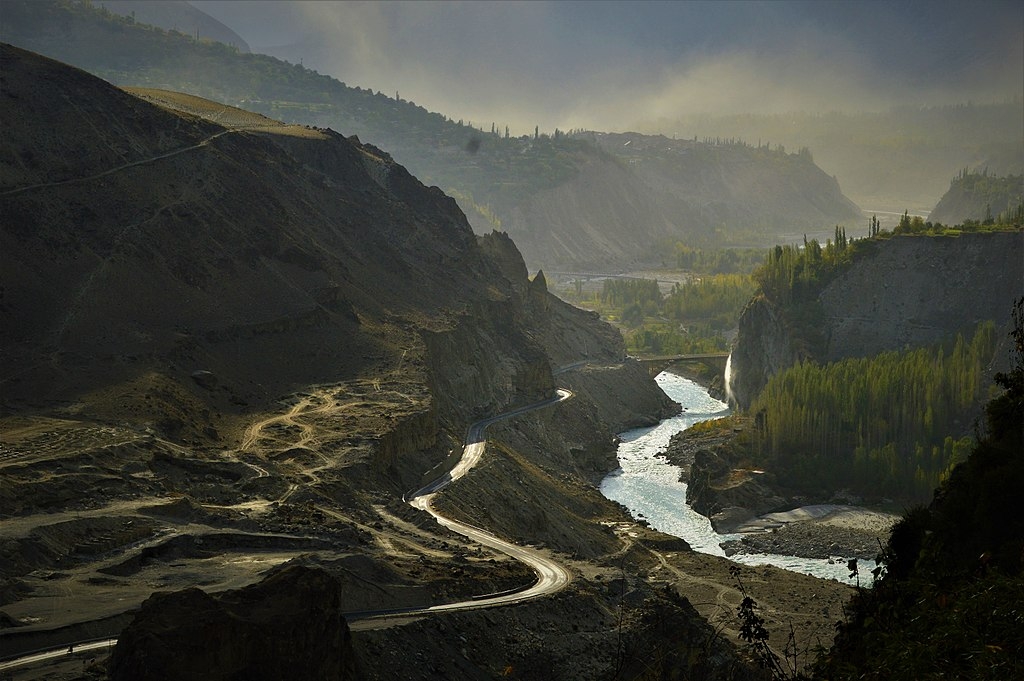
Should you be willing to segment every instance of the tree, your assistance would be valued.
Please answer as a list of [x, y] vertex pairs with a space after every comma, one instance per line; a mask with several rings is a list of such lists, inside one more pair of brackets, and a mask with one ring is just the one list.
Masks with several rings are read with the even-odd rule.
[[643, 322], [644, 312], [640, 304], [634, 302], [624, 309], [622, 315], [622, 322], [631, 328], [639, 326]]
[[905, 210], [904, 214], [902, 215], [898, 224], [895, 228], [894, 231], [895, 234], [904, 234], [909, 233], [910, 229], [911, 221], [909, 216], [908, 211]]

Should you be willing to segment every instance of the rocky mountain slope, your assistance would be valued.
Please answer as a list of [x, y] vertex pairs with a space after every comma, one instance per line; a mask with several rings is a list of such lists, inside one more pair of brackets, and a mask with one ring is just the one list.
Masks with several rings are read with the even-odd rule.
[[[665, 215], [687, 215], [684, 220], [714, 230], [729, 231], [737, 239], [759, 240], [759, 235], [818, 231], [838, 222], [854, 223], [860, 219], [860, 209], [842, 194], [838, 181], [818, 168], [806, 146], [795, 153], [788, 153], [781, 147], [755, 146], [734, 140], [708, 139], [671, 139], [662, 135], [643, 135], [635, 133], [582, 133], [577, 136], [588, 140], [623, 161], [650, 189]], [[713, 241], [713, 236], [703, 235], [704, 240]]]
[[[768, 377], [808, 356], [824, 363], [847, 357], [862, 357], [889, 350], [942, 342], [961, 332], [969, 334], [980, 321], [995, 320], [1001, 337], [1006, 337], [1013, 303], [1024, 287], [1024, 233], [1018, 232], [966, 233], [956, 237], [897, 237], [882, 241], [825, 287], [818, 297], [823, 322], [820, 330], [823, 343], [818, 349], [810, 349], [806, 340], [795, 335], [777, 306], [762, 296], [753, 300], [742, 313], [732, 357], [732, 391], [741, 408], [748, 406], [766, 382]], [[1001, 353], [1003, 365], [1008, 361], [1005, 347]]]
[[858, 211], [808, 156], [694, 141], [662, 159], [662, 139], [649, 138], [642, 165], [618, 153], [618, 137], [605, 149], [590, 136], [571, 137], [559, 132], [511, 138], [429, 112], [411, 102], [345, 84], [295, 65], [262, 55], [240, 54], [227, 46], [154, 29], [82, 5], [13, 1], [6, 3], [0, 39], [79, 66], [116, 84], [174, 89], [241, 106], [289, 122], [333, 128], [386, 149], [424, 183], [439, 186], [456, 199], [479, 234], [497, 227], [512, 235], [531, 267], [622, 267], [638, 260], [652, 260], [664, 243], [680, 240], [697, 245], [775, 243], [780, 232], [818, 231], [858, 218]]
[[[176, 678], [214, 673], [177, 653], [209, 642], [201, 627], [188, 627], [201, 603], [208, 622], [231, 620], [237, 635], [221, 641], [218, 671], [259, 668], [268, 634], [287, 650], [317, 647], [316, 633], [345, 631], [336, 618], [358, 612], [446, 603], [525, 586], [536, 578], [527, 566], [446, 530], [402, 501], [403, 494], [437, 477], [458, 458], [468, 423], [550, 395], [557, 382], [573, 390], [572, 400], [494, 426], [478, 468], [452, 485], [438, 501], [450, 514], [523, 544], [532, 543], [567, 567], [574, 580], [553, 601], [475, 612], [380, 630], [356, 621], [350, 643], [322, 662], [365, 678], [428, 677], [491, 678], [511, 667], [517, 678], [641, 676], [653, 666], [667, 674], [736, 679], [755, 676], [730, 643], [739, 596], [724, 560], [694, 555], [684, 543], [638, 526], [592, 484], [614, 466], [615, 432], [665, 416], [673, 407], [637, 363], [626, 362], [619, 334], [593, 316], [549, 295], [542, 274], [530, 280], [514, 243], [504, 234], [476, 237], [452, 199], [419, 183], [383, 151], [329, 131], [288, 125], [168, 90], [123, 90], [47, 58], [5, 45], [0, 48], [0, 116], [6, 123], [0, 164], [0, 515], [0, 656], [122, 633], [154, 591], [179, 592], [178, 600], [150, 600], [113, 660], [63, 657], [49, 678], [81, 678], [83, 663], [91, 674], [138, 674], [139, 659], [174, 661]], [[745, 580], [772, 612], [768, 625], [784, 639], [789, 614], [815, 594], [819, 607], [795, 625], [807, 635], [831, 621], [848, 593], [844, 586], [760, 568]], [[296, 564], [314, 568], [311, 589], [328, 578], [332, 595], [315, 613], [271, 593]]]

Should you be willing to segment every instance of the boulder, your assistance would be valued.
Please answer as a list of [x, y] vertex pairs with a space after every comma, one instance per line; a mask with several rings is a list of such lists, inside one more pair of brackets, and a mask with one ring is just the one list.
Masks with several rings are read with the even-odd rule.
[[323, 570], [294, 564], [247, 588], [211, 595], [197, 588], [154, 594], [144, 602], [135, 618], [119, 638], [110, 662], [111, 681], [189, 681], [270, 680], [294, 679], [338, 681], [357, 678], [349, 628], [342, 614], [339, 582]]

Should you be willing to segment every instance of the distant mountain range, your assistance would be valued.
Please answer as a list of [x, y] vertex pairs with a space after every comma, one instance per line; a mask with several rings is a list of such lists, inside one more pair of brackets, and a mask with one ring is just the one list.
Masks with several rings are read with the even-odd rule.
[[192, 93], [290, 122], [328, 127], [384, 148], [425, 183], [437, 185], [456, 199], [478, 233], [498, 228], [512, 236], [530, 267], [549, 266], [617, 268], [657, 258], [659, 250], [676, 241], [703, 246], [774, 243], [783, 234], [829, 230], [835, 224], [858, 221], [859, 211], [815, 164], [809, 153], [787, 154], [781, 150], [708, 140], [680, 141], [671, 152], [659, 140], [637, 137], [632, 150], [598, 134], [566, 134], [561, 131], [514, 138], [485, 125], [456, 122], [404, 100], [347, 85], [297, 65], [175, 32], [160, 31], [91, 6], [50, 2], [6, 2], [0, 33], [2, 40], [83, 68], [116, 84], [163, 88]]
[[948, 187], [951, 180], [962, 168], [1001, 175], [1024, 173], [1024, 106], [1019, 98], [998, 103], [966, 103], [942, 106], [920, 106], [910, 101], [905, 105], [878, 112], [812, 114], [798, 112], [774, 115], [695, 116], [677, 120], [655, 120], [639, 126], [644, 132], [684, 129], [707, 135], [741, 139], [751, 143], [809, 147], [823, 170], [840, 178], [844, 191], [867, 212], [884, 211], [929, 213]]
[[233, 46], [240, 52], [247, 53], [251, 51], [245, 40], [229, 27], [187, 2], [179, 0], [98, 0], [96, 4], [116, 14], [132, 18], [135, 22], [157, 26], [171, 30], [176, 30], [186, 35], [201, 39], [211, 40]]

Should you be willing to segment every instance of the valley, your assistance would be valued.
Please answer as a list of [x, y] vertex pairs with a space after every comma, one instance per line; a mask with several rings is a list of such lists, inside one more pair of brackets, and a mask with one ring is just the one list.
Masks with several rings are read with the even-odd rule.
[[[342, 417], [344, 406], [303, 411], [312, 395], [302, 395], [295, 404], [239, 433], [243, 445], [236, 456], [217, 456], [221, 468], [237, 457], [251, 468], [249, 474], [240, 476], [236, 489], [249, 489], [248, 499], [225, 504], [210, 492], [229, 493], [227, 488], [202, 482], [189, 487], [183, 477], [177, 494], [144, 497], [65, 512], [19, 516], [18, 523], [4, 522], [4, 543], [18, 542], [21, 556], [37, 554], [35, 570], [19, 580], [20, 596], [2, 610], [23, 625], [3, 632], [5, 653], [105, 636], [115, 638], [151, 590], [168, 591], [197, 585], [212, 593], [247, 586], [285, 563], [324, 566], [343, 580], [348, 619], [357, 645], [365, 631], [365, 646], [400, 635], [404, 645], [411, 645], [406, 634], [390, 633], [389, 627], [429, 613], [438, 614], [456, 609], [447, 604], [461, 596], [474, 612], [491, 604], [478, 595], [520, 590], [536, 580], [532, 570], [498, 552], [446, 531], [395, 498], [356, 510], [352, 500], [296, 500], [293, 479], [319, 483], [318, 476], [337, 475], [337, 461], [328, 466], [313, 456], [331, 422]], [[613, 530], [606, 540], [612, 551], [605, 557], [542, 551], [570, 570], [573, 594], [565, 606], [585, 619], [593, 588], [620, 579], [626, 563], [650, 584], [672, 584], [691, 599], [699, 612], [733, 632], [732, 613], [738, 594], [723, 560], [692, 553], [685, 544], [658, 534], [608, 508], [603, 523]], [[749, 573], [746, 586], [769, 608], [771, 626], [780, 632], [795, 624], [803, 639], [819, 638], [839, 609], [848, 587], [767, 568], [755, 569], [770, 580]], [[823, 605], [820, 617], [792, 617], [807, 597]], [[47, 548], [66, 551], [45, 560], [29, 547], [45, 540]], [[358, 611], [411, 611], [380, 620], [366, 619]], [[75, 478], [76, 469], [50, 456], [47, 464]], [[363, 678], [387, 678], [388, 667], [374, 665]], [[493, 598], [497, 604], [529, 597], [532, 591]], [[33, 678], [32, 666], [15, 669], [17, 678]], [[496, 611], [487, 621], [500, 628], [507, 619]], [[254, 488], [263, 479], [263, 495], [276, 488], [275, 495], [261, 498]], [[630, 580], [628, 591], [649, 588]], [[422, 612], [423, 599], [437, 603]], [[497, 483], [482, 481], [486, 489]]]
[[[735, 594], [727, 563], [694, 556], [682, 541], [647, 530], [599, 494], [594, 482], [615, 466], [613, 433], [669, 415], [674, 406], [625, 353], [617, 331], [550, 295], [539, 275], [531, 281], [513, 243], [501, 235], [476, 239], [449, 200], [415, 182], [381, 152], [331, 134], [240, 123], [217, 127], [231, 113], [208, 104], [184, 112], [179, 97], [146, 93], [159, 107], [40, 57], [3, 47], [4, 87], [35, 115], [18, 115], [10, 139], [26, 141], [60, 125], [27, 85], [40, 73], [125, 129], [136, 157], [102, 159], [44, 184], [36, 167], [7, 165], [12, 190], [3, 194], [5, 319], [3, 340], [2, 606], [2, 656], [96, 639], [128, 637], [111, 663], [84, 650], [67, 678], [122, 673], [132, 659], [165, 660], [164, 672], [179, 679], [192, 659], [155, 649], [131, 632], [149, 620], [154, 594], [210, 594], [240, 604], [269, 580], [330, 580], [341, 614], [429, 607], [473, 600], [473, 611], [424, 620], [413, 614], [370, 629], [354, 615], [349, 660], [355, 659], [362, 678], [391, 678], [400, 667], [379, 661], [376, 646], [413, 650], [436, 638], [435, 626], [498, 627], [517, 644], [449, 658], [466, 678], [489, 678], [499, 660], [524, 672], [555, 659], [563, 676], [639, 664], [666, 634], [652, 628], [667, 618], [692, 630], [694, 643], [665, 649], [660, 664], [674, 664], [683, 649], [693, 649], [692, 664], [733, 678], [751, 673], [727, 637], [717, 633], [673, 587], [681, 573], [717, 610]], [[476, 467], [447, 487], [432, 504], [444, 516], [504, 538], [547, 570], [557, 563], [573, 580], [544, 604], [477, 610], [476, 596], [522, 590], [536, 581], [532, 567], [442, 527], [402, 499], [457, 463], [467, 424], [509, 410], [520, 415], [489, 426], [487, 448]], [[780, 614], [809, 589], [841, 599], [848, 589], [792, 574], [786, 593], [758, 592]], [[83, 192], [109, 196], [70, 230], [59, 216], [82, 201]], [[561, 644], [527, 634], [548, 616], [558, 602]], [[553, 394], [556, 384], [572, 392], [573, 400], [535, 412], [515, 411]], [[178, 130], [154, 152], [145, 149], [151, 130]], [[35, 163], [61, 163], [62, 153], [35, 144]], [[171, 239], [187, 214], [194, 221], [187, 244]], [[409, 293], [401, 286], [415, 274], [437, 282]], [[834, 609], [806, 620], [811, 629], [826, 628]], [[270, 214], [286, 225], [275, 237], [262, 231]], [[380, 242], [359, 231], [367, 219], [381, 226]], [[234, 216], [249, 215], [242, 230], [226, 210], [237, 193]], [[320, 213], [345, 207], [328, 229]], [[43, 672], [30, 665], [11, 672], [24, 679]], [[156, 617], [177, 617], [169, 601]], [[354, 210], [365, 216], [345, 234]]]
[[[1024, 479], [1024, 244], [1017, 65], [1002, 63], [1020, 38], [990, 26], [926, 72], [933, 89], [895, 85], [928, 62], [926, 40], [892, 60], [858, 4], [793, 8], [787, 3], [602, 4], [580, 12], [563, 3], [247, 3], [7, 0], [0, 10], [0, 680], [213, 681], [300, 679], [691, 679], [724, 680], [1015, 678], [1024, 670], [1021, 620], [1024, 526], [1012, 503]], [[941, 35], [1013, 13], [1001, 4], [936, 10], [922, 34]], [[473, 97], [446, 110], [494, 116], [490, 128], [418, 106], [407, 93], [454, 102], [470, 81]], [[946, 76], [984, 95], [982, 104], [943, 104], [969, 90], [936, 86]], [[734, 113], [726, 101], [756, 103], [761, 113]], [[872, 112], [892, 85], [899, 105]], [[376, 91], [357, 83], [372, 62]], [[891, 6], [881, 13], [909, 18], [914, 7]], [[798, 110], [810, 101], [847, 110]]]

